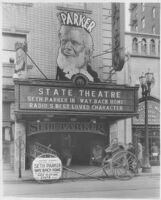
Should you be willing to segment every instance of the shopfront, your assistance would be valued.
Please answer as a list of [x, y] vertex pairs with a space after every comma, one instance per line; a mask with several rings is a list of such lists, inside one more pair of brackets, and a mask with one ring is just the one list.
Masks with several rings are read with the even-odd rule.
[[[63, 155], [62, 151], [63, 147], [66, 142], [70, 143], [70, 151], [72, 158], [71, 164], [76, 165], [89, 165], [92, 157], [93, 150], [96, 146], [99, 147], [99, 153], [107, 145], [108, 145], [112, 136], [110, 132], [110, 126], [118, 120], [135, 116], [137, 113], [137, 93], [138, 87], [131, 87], [120, 85], [109, 85], [102, 83], [97, 84], [88, 82], [84, 85], [78, 86], [76, 82], [54, 81], [22, 80], [24, 81], [15, 80], [15, 88], [16, 106], [15, 110], [16, 120], [15, 124], [16, 138], [17, 138], [21, 135], [23, 139], [24, 148], [22, 151], [24, 156], [22, 160], [22, 166], [29, 169], [32, 155], [32, 145], [39, 144], [39, 149], [45, 149], [47, 148], [54, 149], [63, 161]], [[15, 167], [18, 163], [18, 151], [20, 150], [15, 148]]]
[[[159, 154], [160, 150], [160, 101], [157, 99], [152, 97], [148, 97], [148, 128], [149, 146], [149, 158], [152, 165], [159, 165], [160, 161], [160, 155], [156, 156], [153, 156], [154, 150]], [[138, 139], [139, 139], [143, 146], [144, 148], [145, 125], [144, 127], [145, 119], [145, 110], [144, 101], [140, 101], [138, 111], [139, 115], [138, 118], [133, 118], [133, 141], [135, 145], [136, 146]]]

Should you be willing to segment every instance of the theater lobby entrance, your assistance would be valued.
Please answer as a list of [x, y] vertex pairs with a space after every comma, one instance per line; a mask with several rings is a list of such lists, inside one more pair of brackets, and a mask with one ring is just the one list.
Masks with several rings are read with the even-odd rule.
[[[60, 121], [58, 118], [59, 121], [51, 122], [28, 122], [28, 128], [26, 144], [27, 146], [26, 168], [30, 168], [33, 159], [40, 153], [50, 152], [55, 151], [62, 161], [64, 165], [86, 165], [90, 165], [101, 164], [103, 156], [103, 151], [105, 147], [109, 142], [108, 124], [105, 127], [105, 123], [89, 121], [87, 118], [86, 121], [78, 122]], [[67, 163], [69, 158], [70, 158], [70, 163]]]

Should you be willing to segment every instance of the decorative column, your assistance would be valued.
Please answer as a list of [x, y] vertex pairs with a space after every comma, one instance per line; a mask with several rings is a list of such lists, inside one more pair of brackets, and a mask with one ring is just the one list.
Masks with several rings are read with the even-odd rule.
[[26, 146], [26, 126], [25, 121], [17, 121], [16, 119], [15, 124], [15, 137], [14, 142], [15, 140], [14, 145], [14, 170], [19, 174], [20, 169], [23, 172], [25, 169], [25, 162]]

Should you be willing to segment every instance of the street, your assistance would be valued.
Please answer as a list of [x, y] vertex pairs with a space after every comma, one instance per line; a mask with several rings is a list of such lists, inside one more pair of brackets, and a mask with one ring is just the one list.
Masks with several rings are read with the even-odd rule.
[[30, 197], [48, 198], [46, 197], [53, 198], [152, 198], [159, 198], [160, 188], [160, 176], [151, 175], [149, 176], [139, 176], [127, 181], [122, 181], [114, 179], [107, 179], [103, 180], [89, 179], [70, 180], [58, 181], [57, 183], [43, 184], [38, 183], [34, 181], [19, 181], [15, 183], [9, 182], [5, 182], [3, 186], [4, 186], [4, 197]]

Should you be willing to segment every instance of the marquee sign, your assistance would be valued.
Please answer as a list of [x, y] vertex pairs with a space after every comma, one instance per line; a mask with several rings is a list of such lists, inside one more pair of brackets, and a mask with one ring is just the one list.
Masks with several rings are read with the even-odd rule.
[[[160, 123], [160, 107], [159, 103], [152, 101], [148, 101], [148, 124], [151, 125], [159, 125]], [[139, 117], [138, 118], [134, 117], [133, 120], [133, 124], [136, 125], [144, 125], [145, 123], [145, 102], [141, 102], [139, 105], [138, 111], [139, 115]]]
[[25, 85], [19, 85], [18, 89], [19, 103], [19, 110], [41, 111], [48, 112], [66, 111], [73, 112], [86, 113], [88, 112], [93, 113], [97, 112], [98, 113], [103, 113], [108, 115], [123, 114], [136, 114], [137, 109], [136, 105], [137, 101], [137, 92], [136, 88], [130, 89], [132, 88], [121, 88], [117, 89], [112, 87], [108, 88], [83, 88], [56, 86], [51, 86]]

